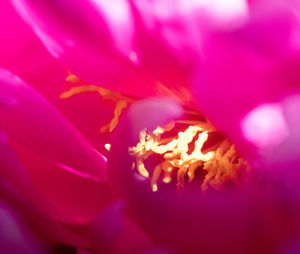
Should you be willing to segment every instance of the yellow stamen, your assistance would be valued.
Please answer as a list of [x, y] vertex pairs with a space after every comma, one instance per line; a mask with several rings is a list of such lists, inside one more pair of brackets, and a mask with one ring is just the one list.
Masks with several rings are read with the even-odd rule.
[[154, 184], [152, 187], [152, 191], [155, 192], [159, 189], [158, 188], [157, 184]]
[[68, 72], [68, 77], [67, 75], [66, 80], [67, 82], [76, 83], [80, 81], [80, 79], [75, 75], [70, 72]]
[[106, 125], [105, 125], [100, 128], [100, 132], [102, 133], [107, 132], [105, 131], [111, 132], [115, 129], [118, 124], [119, 118], [123, 111], [128, 105], [128, 102], [124, 100], [119, 100], [121, 101], [118, 101], [115, 107], [114, 112], [114, 116], [112, 120]]
[[140, 174], [141, 175], [146, 178], [150, 177], [149, 176], [149, 173], [146, 169], [142, 160], [140, 158], [136, 160], [137, 169]]
[[[210, 131], [215, 131], [213, 127], [206, 122], [184, 121], [176, 121], [164, 126], [159, 126], [151, 132], [147, 133], [146, 130], [141, 131], [138, 144], [129, 148], [129, 154], [136, 158], [135, 164], [139, 173], [146, 178], [150, 177], [149, 171], [145, 168], [144, 161], [148, 159], [152, 154], [162, 155], [163, 161], [155, 166], [151, 176], [151, 188], [158, 191], [158, 182], [163, 172], [162, 182], [169, 183], [172, 181], [172, 172], [176, 172], [177, 178], [177, 189], [182, 190], [185, 183], [185, 176], [188, 175], [188, 183], [194, 180], [196, 170], [203, 170], [207, 172], [201, 187], [204, 192], [210, 187], [220, 190], [227, 182], [231, 181], [236, 182], [239, 174], [238, 173], [241, 166], [246, 163], [242, 159], [237, 157], [234, 147], [227, 142], [229, 141], [223, 141], [215, 150], [203, 153], [202, 149], [208, 138]], [[187, 124], [187, 128], [183, 131], [178, 132], [176, 137], [166, 139], [161, 137], [169, 131], [174, 131], [175, 124]]]
[[[124, 109], [128, 107], [128, 105], [134, 101], [134, 99], [130, 97], [114, 91], [94, 85], [85, 84], [83, 85], [75, 86], [71, 88], [67, 91], [63, 92], [60, 96], [61, 99], [67, 99], [80, 94], [87, 92], [97, 92], [103, 99], [111, 101], [115, 103], [114, 115], [111, 121], [105, 125], [100, 128], [101, 133], [107, 132], [111, 132], [115, 129], [118, 124], [119, 119]], [[78, 77], [71, 73], [70, 72], [66, 79], [66, 81], [73, 83], [83, 83]]]

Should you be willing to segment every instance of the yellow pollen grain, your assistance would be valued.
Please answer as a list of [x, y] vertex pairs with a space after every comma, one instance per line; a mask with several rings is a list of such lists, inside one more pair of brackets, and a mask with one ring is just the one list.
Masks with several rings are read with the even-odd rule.
[[152, 185], [152, 190], [153, 192], [157, 192], [158, 191], [158, 187], [157, 184], [153, 184], [155, 185]]
[[171, 177], [167, 176], [163, 178], [163, 182], [167, 184], [171, 182], [172, 181]]
[[110, 151], [111, 147], [111, 144], [107, 143], [106, 145], [105, 143], [105, 147], [107, 151]]

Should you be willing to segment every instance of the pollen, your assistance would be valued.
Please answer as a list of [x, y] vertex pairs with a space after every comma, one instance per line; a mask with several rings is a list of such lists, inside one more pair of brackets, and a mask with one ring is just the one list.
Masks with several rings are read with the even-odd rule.
[[106, 145], [105, 143], [105, 149], [108, 151], [110, 151], [111, 148], [111, 144], [107, 143]]
[[[186, 183], [190, 183], [202, 172], [205, 176], [201, 184], [201, 189], [204, 193], [210, 188], [218, 190], [222, 190], [227, 183], [232, 182], [238, 184], [242, 170], [247, 168], [247, 164], [243, 159], [238, 156], [234, 146], [224, 139], [207, 151], [203, 148], [209, 138], [210, 134], [217, 131], [208, 123], [199, 121], [182, 120], [172, 122], [164, 126], [159, 126], [152, 131], [142, 130], [139, 136], [139, 142], [134, 146], [129, 148], [129, 154], [135, 158], [132, 168], [138, 172], [142, 176], [149, 179], [152, 191], [156, 192], [159, 188], [159, 181], [165, 184], [169, 184], [175, 181], [177, 190], [182, 191]], [[160, 156], [160, 162], [155, 165], [152, 170], [147, 169], [145, 165], [146, 161], [151, 159], [154, 156]], [[184, 126], [183, 130], [176, 131], [177, 125]]]

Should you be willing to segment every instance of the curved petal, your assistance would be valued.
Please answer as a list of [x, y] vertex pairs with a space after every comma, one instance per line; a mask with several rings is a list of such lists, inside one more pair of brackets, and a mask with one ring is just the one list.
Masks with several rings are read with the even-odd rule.
[[113, 253], [117, 254], [128, 253], [133, 253], [138, 250], [149, 246], [151, 242], [145, 235], [126, 215], [124, 211], [124, 204], [120, 202], [113, 204], [99, 214], [91, 224], [91, 237], [94, 250], [97, 253]]
[[50, 55], [38, 38], [30, 28], [20, 17], [8, 0], [1, 1], [0, 12], [0, 19], [2, 26], [0, 33], [2, 40], [1, 39], [0, 56], [0, 66], [10, 70], [15, 73], [16, 73], [36, 88], [49, 99], [55, 101], [65, 82], [65, 78], [67, 74], [66, 70], [60, 66], [58, 62]]
[[[59, 96], [69, 83], [66, 82], [67, 72], [51, 54], [47, 50], [28, 25], [24, 22], [8, 0], [5, 0], [0, 2], [0, 20], [2, 27], [0, 34], [1, 39], [0, 56], [0, 66], [16, 73], [32, 86], [58, 108], [93, 144], [100, 143], [99, 147], [104, 146], [103, 140], [99, 138], [98, 131], [99, 125], [107, 124], [112, 116], [113, 109], [111, 109], [106, 105], [104, 111], [102, 107], [98, 107], [98, 101], [95, 100], [96, 96], [87, 98], [87, 100], [85, 95], [66, 101], [62, 101]], [[91, 135], [92, 128], [96, 129], [94, 135]], [[103, 118], [103, 112], [108, 114]], [[5, 99], [2, 93], [0, 97]], [[99, 110], [94, 109], [99, 108]]]
[[223, 5], [230, 4], [230, 8], [222, 12], [216, 4], [211, 4], [207, 1], [200, 2], [194, 1], [187, 3], [178, 0], [150, 1], [134, 1], [120, 0], [111, 2], [103, 1], [81, 1], [60, 3], [59, 1], [52, 1], [12, 0], [16, 8], [26, 21], [30, 24], [52, 54], [58, 58], [73, 72], [88, 82], [142, 97], [157, 94], [167, 94], [190, 106], [194, 104], [193, 97], [189, 90], [190, 76], [195, 64], [202, 55], [202, 33], [206, 17], [212, 16], [213, 23], [224, 24], [225, 20], [228, 24], [234, 20], [243, 19], [247, 14], [247, 3], [243, 0], [227, 1]]
[[[141, 66], [147, 70], [162, 84], [169, 88], [169, 93], [179, 101], [189, 106], [194, 106], [195, 101], [190, 90], [190, 78], [198, 61], [203, 58], [203, 41], [208, 27], [219, 22], [225, 27], [225, 22], [230, 28], [229, 21], [235, 20], [238, 24], [247, 14], [247, 5], [244, 0], [230, 1], [222, 1], [223, 9], [221, 12], [221, 4], [214, 1], [187, 1], [176, 0], [150, 1], [132, 1], [133, 11], [133, 15], [136, 25], [136, 41], [137, 55]], [[159, 85], [157, 90], [163, 90]]]
[[0, 88], [3, 93], [9, 94], [15, 99], [15, 103], [1, 110], [1, 124], [11, 138], [16, 141], [23, 144], [39, 154], [53, 161], [67, 166], [76, 170], [74, 173], [86, 178], [105, 178], [105, 158], [92, 149], [89, 145], [76, 129], [49, 103], [41, 96], [17, 77], [4, 70], [0, 70]]
[[[300, 176], [299, 172], [300, 158], [300, 148], [299, 150], [300, 140], [299, 132], [300, 124], [299, 118], [298, 116], [300, 108], [300, 93], [293, 93], [285, 97], [280, 101], [277, 104], [280, 110], [282, 120], [281, 124], [278, 120], [272, 129], [275, 130], [281, 127], [285, 132], [283, 137], [280, 136], [281, 132], [278, 131], [275, 135], [276, 145], [272, 147], [264, 154], [263, 158], [263, 162], [268, 172], [275, 174], [279, 174], [284, 184], [293, 190], [294, 195], [300, 197], [299, 188]], [[282, 126], [282, 122], [284, 125]]]
[[[0, 56], [0, 66], [9, 70], [15, 73], [27, 82], [59, 109], [81, 132], [85, 137], [95, 145], [99, 142], [99, 149], [104, 146], [102, 138], [100, 140], [98, 131], [99, 125], [103, 125], [109, 122], [114, 110], [107, 105], [103, 107], [98, 107], [99, 104], [97, 95], [83, 95], [67, 101], [63, 101], [58, 97], [69, 84], [65, 79], [69, 74], [47, 50], [31, 29], [21, 18], [8, 0], [5, 0], [0, 2], [0, 20], [2, 27], [0, 34], [1, 39]], [[2, 93], [0, 97], [5, 99]], [[94, 135], [91, 135], [94, 128]], [[103, 115], [105, 112], [105, 118]]]
[[10, 167], [9, 162], [3, 169], [8, 176], [14, 180], [14, 184], [28, 194], [33, 201], [41, 201], [42, 197], [35, 195], [35, 189], [30, 185], [28, 189], [25, 183], [29, 173], [39, 191], [49, 203], [47, 207], [41, 206], [54, 218], [64, 223], [73, 224], [81, 224], [85, 225], [107, 204], [112, 200], [111, 190], [105, 182], [106, 174], [106, 159], [89, 145], [76, 129], [72, 127], [70, 123], [61, 116], [58, 111], [36, 92], [15, 76], [8, 72], [1, 70], [1, 75], [0, 90], [8, 96], [5, 97], [13, 99], [12, 103], [6, 105], [0, 110], [1, 118], [1, 125], [6, 131], [12, 144], [19, 156], [27, 171], [22, 170], [18, 173], [14, 171], [7, 171]]
[[15, 208], [25, 218], [27, 222], [44, 240], [52, 242], [62, 242], [66, 244], [73, 244], [79, 246], [88, 246], [88, 243], [83, 239], [65, 228], [52, 218], [58, 217], [58, 213], [43, 197], [32, 181], [29, 175], [23, 168], [15, 154], [7, 143], [7, 140], [3, 134], [1, 134], [0, 147], [0, 159], [1, 177], [0, 181], [1, 199]]
[[[110, 3], [105, 3], [97, 5], [94, 1], [47, 1], [13, 0], [14, 5], [19, 12], [34, 30], [52, 54], [56, 57], [69, 69], [74, 73], [88, 82], [96, 85], [105, 86], [112, 89], [135, 95], [144, 96], [148, 94], [153, 94], [153, 80], [149, 77], [129, 60], [130, 53], [132, 49], [127, 50], [125, 56], [121, 56], [119, 49], [115, 46], [115, 40], [121, 43], [121, 45], [131, 45], [126, 40], [131, 40], [132, 36], [132, 29], [130, 20], [129, 7], [127, 1], [121, 1]], [[122, 32], [126, 32], [126, 34], [115, 36], [117, 30], [112, 28], [115, 26], [114, 22], [123, 27]], [[118, 11], [118, 15], [110, 15], [110, 10]], [[103, 15], [103, 8], [107, 8], [109, 10]], [[111, 24], [112, 29], [108, 28]]]
[[84, 247], [88, 247], [90, 246], [88, 241], [70, 230], [51, 218], [51, 217], [37, 206], [30, 200], [26, 197], [21, 192], [8, 182], [1, 180], [0, 186], [1, 192], [1, 199], [16, 209], [21, 216], [25, 219], [27, 224], [41, 237], [41, 239], [49, 243], [62, 243], [75, 246]]
[[45, 208], [45, 212], [51, 212], [51, 206], [54, 210], [54, 212], [50, 213], [53, 218], [66, 225], [78, 225], [82, 227], [87, 226], [98, 213], [107, 205], [112, 202], [113, 198], [111, 191], [107, 183], [100, 181], [100, 182], [87, 178], [82, 177], [71, 172], [77, 171], [69, 168], [65, 166], [51, 161], [39, 155], [27, 148], [18, 144], [13, 144], [13, 146], [28, 174], [30, 175], [38, 190], [49, 204]]
[[[180, 196], [170, 190], [165, 190], [154, 192], [149, 188], [148, 182], [136, 177], [131, 169], [132, 161], [128, 154], [128, 148], [137, 142], [139, 130], [154, 127], [148, 123], [164, 124], [164, 119], [179, 117], [173, 110], [166, 110], [168, 103], [165, 104], [164, 110], [160, 109], [156, 102], [150, 107], [151, 102], [139, 103], [138, 107], [132, 107], [120, 126], [115, 141], [112, 145], [111, 156], [109, 160], [109, 172], [111, 182], [120, 195], [128, 202], [130, 213], [135, 222], [157, 242], [164, 246], [174, 249], [178, 253], [224, 253], [224, 250], [234, 253], [272, 253], [286, 243], [297, 231], [298, 219], [296, 209], [297, 205], [293, 202], [289, 203], [288, 196], [280, 197], [275, 193], [281, 192], [289, 196], [289, 193], [285, 193], [278, 187], [262, 189], [251, 185], [237, 192], [230, 192], [218, 193], [205, 196], [201, 195], [201, 190], [196, 186], [192, 186]], [[127, 137], [122, 143], [118, 143], [119, 137]], [[175, 105], [169, 104], [170, 109]], [[128, 126], [131, 131], [128, 133]], [[118, 155], [118, 160], [114, 159]]]
[[12, 209], [1, 203], [0, 206], [0, 247], [2, 252], [6, 253], [19, 254], [23, 253], [25, 254], [29, 254], [48, 253], [42, 249], [38, 244], [36, 240], [20, 221], [12, 210]]
[[271, 103], [300, 88], [298, 70], [300, 63], [299, 44], [295, 41], [299, 40], [300, 24], [297, 12], [293, 9], [279, 1], [279, 4], [274, 2], [257, 9], [251, 13], [249, 21], [242, 26], [231, 31], [212, 33], [206, 39], [203, 46], [204, 60], [198, 64], [194, 77], [194, 91], [199, 107], [206, 116], [213, 121], [218, 128], [225, 131], [230, 138], [244, 154], [248, 159], [257, 156], [258, 149], [246, 141], [241, 130], [241, 122], [244, 116], [255, 107], [263, 103]]

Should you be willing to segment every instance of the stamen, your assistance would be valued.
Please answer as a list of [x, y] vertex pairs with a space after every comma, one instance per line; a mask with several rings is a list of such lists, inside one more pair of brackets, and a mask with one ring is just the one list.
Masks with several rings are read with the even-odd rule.
[[[237, 183], [240, 174], [239, 172], [243, 165], [246, 167], [245, 161], [238, 157], [233, 145], [230, 145], [228, 141], [223, 141], [215, 148], [211, 151], [204, 153], [202, 151], [203, 146], [209, 138], [209, 134], [216, 131], [209, 123], [196, 121], [180, 120], [182, 121], [176, 121], [164, 126], [159, 126], [154, 130], [148, 133], [144, 130], [140, 132], [139, 141], [136, 146], [129, 148], [129, 154], [135, 157], [135, 162], [132, 167], [137, 169], [140, 174], [146, 178], [150, 177], [149, 170], [146, 169], [144, 163], [150, 156], [156, 154], [161, 155], [162, 162], [157, 164], [151, 174], [150, 182], [152, 190], [158, 191], [158, 181], [162, 178], [162, 182], [167, 184], [172, 182], [172, 174], [176, 171], [177, 179], [177, 191], [183, 190], [185, 183], [185, 176], [187, 176], [189, 184], [195, 179], [197, 170], [207, 172], [201, 186], [202, 191], [206, 191], [211, 187], [218, 190], [222, 189], [226, 183], [231, 182]], [[175, 126], [179, 124], [184, 124], [187, 126], [185, 130], [179, 132], [170, 138], [163, 138], [164, 135], [171, 131], [174, 133]]]
[[106, 125], [100, 128], [100, 132], [103, 133], [109, 131], [107, 132], [112, 132], [116, 127], [118, 124], [119, 118], [121, 115], [124, 109], [128, 106], [128, 102], [124, 100], [121, 100], [117, 102], [116, 106], [115, 106], [113, 119]]
[[75, 75], [70, 72], [68, 72], [68, 76], [66, 78], [67, 83], [68, 82], [75, 83], [80, 82], [80, 79]]
[[116, 127], [118, 125], [119, 119], [122, 113], [128, 106], [130, 104], [135, 100], [130, 97], [114, 91], [94, 85], [86, 84], [76, 76], [69, 72], [69, 74], [65, 80], [71, 83], [80, 83], [80, 84], [84, 83], [84, 85], [80, 85], [72, 87], [67, 91], [63, 92], [60, 96], [61, 99], [67, 99], [80, 94], [87, 92], [97, 92], [103, 99], [111, 101], [115, 103], [114, 115], [111, 121], [105, 125], [100, 128], [100, 133], [108, 132], [112, 132]]

